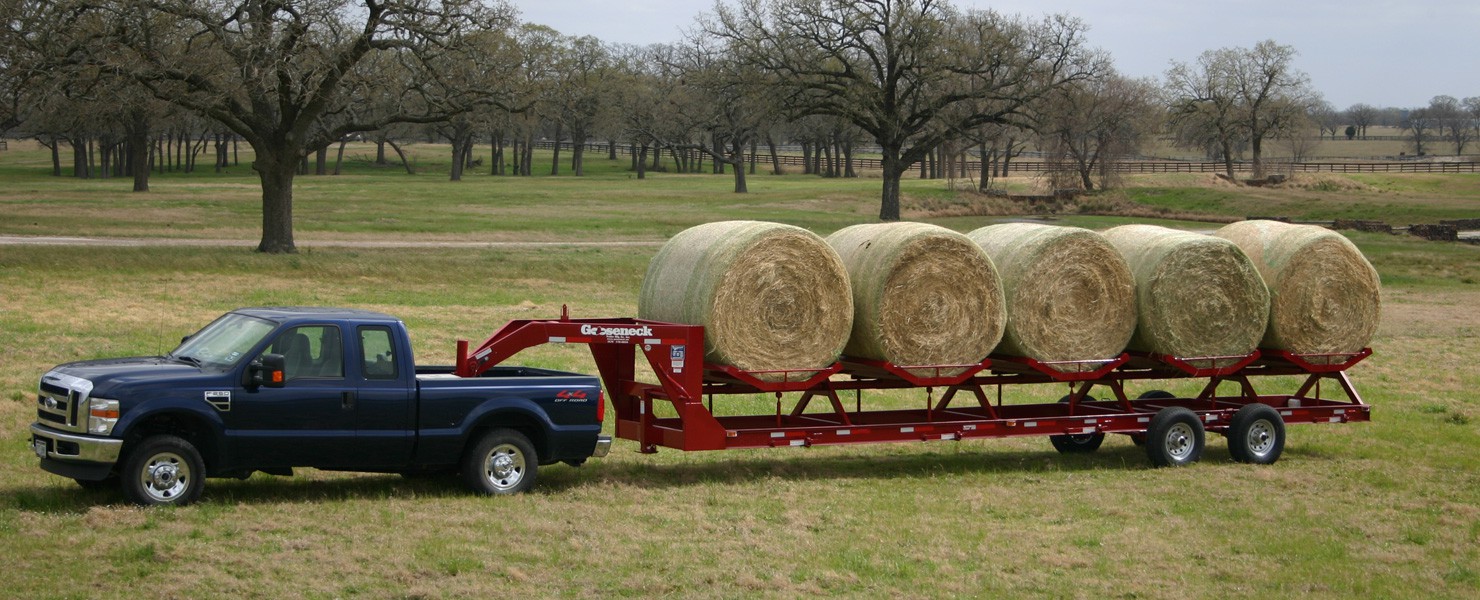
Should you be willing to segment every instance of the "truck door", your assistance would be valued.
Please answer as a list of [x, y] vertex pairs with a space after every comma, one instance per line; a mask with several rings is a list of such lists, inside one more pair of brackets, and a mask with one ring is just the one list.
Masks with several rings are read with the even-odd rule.
[[303, 325], [284, 330], [264, 351], [285, 357], [285, 385], [280, 388], [259, 387], [239, 391], [230, 411], [222, 414], [229, 430], [229, 446], [235, 462], [249, 467], [344, 466], [354, 457], [354, 399], [356, 388], [345, 376], [344, 343], [341, 329], [334, 325]]
[[414, 377], [409, 348], [402, 349], [398, 343], [400, 337], [387, 325], [362, 325], [357, 328], [356, 342], [358, 359], [355, 366], [359, 376], [358, 391], [355, 400], [356, 444], [362, 467], [397, 467], [407, 465], [411, 460], [415, 438]]

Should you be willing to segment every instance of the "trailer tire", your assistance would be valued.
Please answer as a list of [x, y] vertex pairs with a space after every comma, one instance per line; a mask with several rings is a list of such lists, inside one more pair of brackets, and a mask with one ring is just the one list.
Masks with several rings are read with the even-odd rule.
[[[1084, 434], [1063, 434], [1049, 436], [1050, 442], [1059, 453], [1066, 454], [1079, 454], [1095, 452], [1103, 443], [1106, 434], [1099, 432]], [[1058, 403], [1068, 403], [1072, 395], [1066, 395], [1060, 399]], [[1094, 401], [1093, 397], [1085, 396], [1082, 401]]]
[[1263, 464], [1271, 464], [1277, 461], [1282, 453], [1285, 440], [1285, 429], [1283, 420], [1278, 411], [1264, 403], [1253, 403], [1240, 408], [1233, 416], [1226, 435], [1233, 460], [1240, 463]]
[[525, 435], [513, 429], [497, 428], [483, 434], [464, 457], [461, 473], [465, 483], [475, 492], [488, 495], [503, 495], [516, 494], [527, 490], [533, 486], [537, 475], [539, 459], [533, 446]]
[[[1177, 397], [1166, 390], [1149, 390], [1139, 395], [1136, 400], [1161, 399], [1171, 399]], [[1128, 435], [1135, 446], [1145, 446], [1147, 437], [1145, 433], [1132, 433]]]
[[1205, 431], [1201, 420], [1196, 413], [1185, 407], [1168, 407], [1157, 412], [1150, 422], [1147, 434], [1146, 452], [1151, 463], [1156, 467], [1182, 466], [1198, 462], [1205, 446]]
[[155, 435], [144, 439], [128, 453], [119, 479], [125, 496], [133, 503], [145, 506], [167, 505], [180, 506], [192, 503], [198, 499], [204, 489], [205, 467], [200, 454], [189, 441], [172, 435]]

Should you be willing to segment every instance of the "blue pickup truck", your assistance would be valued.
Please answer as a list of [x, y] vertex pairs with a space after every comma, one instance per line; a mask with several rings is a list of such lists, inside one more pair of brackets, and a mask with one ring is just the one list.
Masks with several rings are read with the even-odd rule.
[[451, 367], [416, 367], [404, 323], [391, 316], [367, 311], [317, 308], [245, 308], [226, 313], [163, 356], [84, 361], [57, 366], [41, 378], [30, 444], [45, 471], [72, 478], [85, 488], [120, 487], [129, 500], [143, 505], [186, 504], [199, 499], [207, 477], [246, 478], [256, 471], [289, 476], [293, 467], [422, 475], [456, 472], [474, 492], [510, 495], [534, 484], [539, 466], [563, 462], [574, 465], [607, 454], [612, 438], [600, 435], [604, 404], [597, 377], [526, 367], [496, 367], [475, 378], [457, 377]]

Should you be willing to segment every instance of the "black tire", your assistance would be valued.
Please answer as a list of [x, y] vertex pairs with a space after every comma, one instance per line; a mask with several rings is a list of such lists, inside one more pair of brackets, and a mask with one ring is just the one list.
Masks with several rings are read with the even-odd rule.
[[533, 446], [525, 435], [515, 430], [499, 428], [489, 431], [476, 441], [464, 457], [461, 472], [465, 484], [475, 492], [490, 495], [503, 495], [516, 494], [530, 489], [535, 484], [539, 460]]
[[1156, 467], [1182, 466], [1198, 462], [1205, 446], [1205, 431], [1201, 420], [1196, 413], [1184, 407], [1168, 407], [1157, 412], [1150, 422], [1145, 448], [1150, 462]]
[[1281, 416], [1277, 410], [1265, 404], [1255, 403], [1244, 406], [1236, 412], [1226, 433], [1230, 453], [1236, 462], [1258, 464], [1271, 464], [1277, 461], [1282, 453], [1285, 440], [1285, 427]]
[[125, 495], [133, 503], [145, 506], [165, 505], [182, 506], [195, 502], [204, 490], [205, 466], [199, 453], [191, 443], [179, 437], [168, 435], [156, 435], [144, 439], [128, 454], [119, 478]]
[[[1050, 435], [1049, 439], [1054, 448], [1062, 454], [1079, 454], [1095, 452], [1102, 444], [1105, 438], [1105, 434], [1100, 432], [1095, 433]], [[1067, 395], [1060, 399], [1058, 403], [1068, 403], [1071, 396]], [[1093, 397], [1085, 396], [1080, 402], [1094, 401]]]
[[[1139, 395], [1136, 400], [1159, 399], [1171, 399], [1177, 396], [1164, 390], [1149, 390]], [[1135, 446], [1145, 446], [1146, 442], [1146, 435], [1142, 433], [1134, 433], [1128, 435]]]

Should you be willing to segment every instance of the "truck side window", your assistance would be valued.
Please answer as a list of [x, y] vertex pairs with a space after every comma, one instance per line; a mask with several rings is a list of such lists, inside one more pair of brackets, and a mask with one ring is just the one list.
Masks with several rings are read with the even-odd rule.
[[398, 373], [393, 348], [393, 339], [389, 328], [381, 326], [367, 326], [359, 328], [363, 362], [362, 371], [364, 378], [370, 380], [378, 380], [395, 379]]
[[342, 342], [338, 327], [325, 325], [298, 326], [282, 333], [269, 348], [268, 352], [282, 354], [285, 359], [285, 375], [288, 380], [310, 377], [315, 378], [343, 378], [343, 359]]

